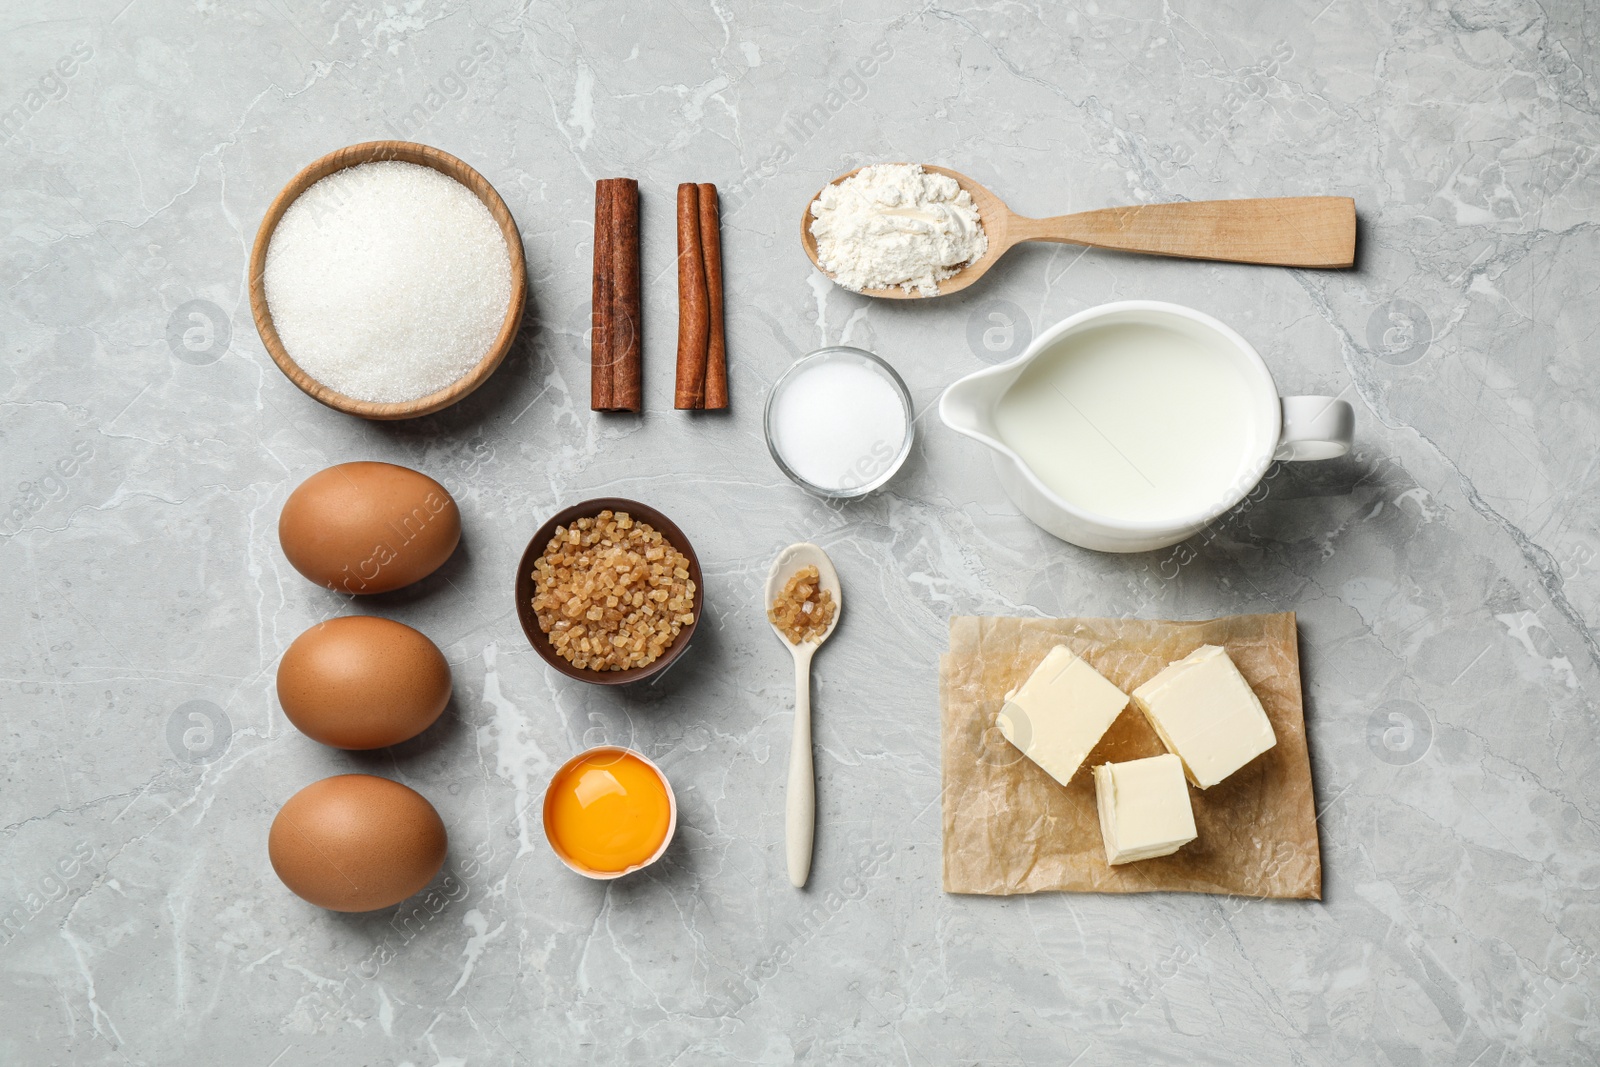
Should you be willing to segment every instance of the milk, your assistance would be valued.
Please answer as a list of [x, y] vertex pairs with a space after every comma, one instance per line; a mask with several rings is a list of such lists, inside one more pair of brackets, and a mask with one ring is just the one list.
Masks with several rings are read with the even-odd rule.
[[1095, 327], [1070, 334], [1034, 359], [1002, 397], [993, 414], [998, 435], [1055, 494], [1084, 511], [1123, 521], [1162, 520], [1214, 510], [1260, 472], [1246, 470], [1256, 452], [1254, 437], [1258, 417], [1250, 405], [1255, 392], [1235, 359], [1216, 343], [1150, 323], [1125, 323]]

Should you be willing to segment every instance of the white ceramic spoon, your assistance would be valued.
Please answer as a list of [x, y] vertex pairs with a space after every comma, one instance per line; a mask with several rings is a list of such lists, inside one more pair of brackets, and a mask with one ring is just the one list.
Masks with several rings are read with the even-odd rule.
[[776, 625], [771, 628], [793, 655], [796, 673], [796, 698], [786, 797], [786, 852], [789, 877], [795, 887], [803, 887], [807, 881], [812, 854], [815, 820], [815, 794], [810, 715], [810, 663], [815, 652], [837, 627], [842, 610], [842, 592], [837, 573], [830, 559], [820, 547], [809, 543], [798, 543], [782, 550], [772, 563], [766, 583], [764, 609], [770, 608], [791, 576], [804, 567], [814, 566], [818, 569], [820, 589], [831, 593], [835, 611], [827, 629], [820, 635], [797, 645], [791, 643]]

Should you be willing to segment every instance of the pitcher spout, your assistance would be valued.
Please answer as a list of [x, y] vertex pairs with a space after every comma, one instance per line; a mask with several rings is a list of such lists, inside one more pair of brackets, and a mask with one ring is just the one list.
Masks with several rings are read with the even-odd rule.
[[940, 398], [939, 411], [942, 421], [952, 429], [991, 444], [996, 435], [993, 411], [1009, 382], [1009, 376], [995, 373], [1001, 368], [988, 368], [962, 378], [948, 387]]

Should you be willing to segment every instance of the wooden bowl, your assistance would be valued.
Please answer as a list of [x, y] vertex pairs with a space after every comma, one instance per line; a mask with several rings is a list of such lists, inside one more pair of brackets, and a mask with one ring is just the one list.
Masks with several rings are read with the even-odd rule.
[[[504, 201], [482, 175], [459, 159], [433, 147], [387, 139], [354, 145], [327, 154], [298, 172], [271, 203], [258, 230], [250, 260], [249, 295], [255, 326], [270, 356], [286, 376], [310, 397], [336, 410], [374, 420], [404, 419], [433, 413], [459, 401], [479, 387], [500, 364], [513, 344], [525, 307], [526, 267], [520, 233]], [[511, 298], [499, 335], [483, 359], [468, 373], [445, 388], [414, 400], [388, 403], [359, 400], [345, 395], [313, 379], [291, 359], [275, 328], [265, 294], [264, 277], [268, 248], [275, 229], [290, 204], [314, 183], [339, 170], [374, 161], [400, 161], [426, 166], [465, 185], [483, 202], [499, 226], [506, 243], [511, 265]]]
[[[515, 594], [517, 617], [530, 644], [551, 667], [570, 678], [602, 685], [621, 685], [648, 679], [670, 666], [687, 648], [703, 616], [705, 590], [700, 565], [693, 547], [680, 529], [662, 513], [639, 502], [622, 498], [595, 498], [562, 510], [545, 522], [534, 535], [522, 556], [515, 582]], [[688, 559], [689, 579], [694, 582], [694, 621], [682, 627], [672, 644], [655, 660], [644, 666], [622, 670], [597, 670], [577, 667], [556, 652], [548, 637], [541, 629], [533, 606], [535, 565], [554, 535], [554, 529], [580, 518], [594, 517], [604, 510], [627, 513], [634, 520], [647, 523]]]

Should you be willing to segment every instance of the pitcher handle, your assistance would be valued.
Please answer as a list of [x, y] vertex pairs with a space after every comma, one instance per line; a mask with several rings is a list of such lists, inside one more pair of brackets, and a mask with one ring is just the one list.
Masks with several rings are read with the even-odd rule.
[[1347, 402], [1336, 398], [1323, 396], [1292, 396], [1281, 398], [1283, 424], [1280, 439], [1274, 455], [1275, 460], [1299, 461], [1331, 459], [1347, 454], [1351, 446], [1354, 420], [1353, 407]]

